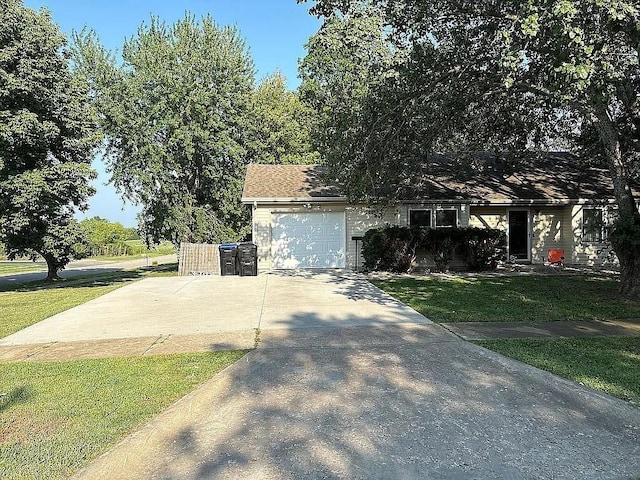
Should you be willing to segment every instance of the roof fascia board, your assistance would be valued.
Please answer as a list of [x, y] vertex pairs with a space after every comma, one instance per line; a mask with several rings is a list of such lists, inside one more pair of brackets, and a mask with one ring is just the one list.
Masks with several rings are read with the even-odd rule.
[[346, 197], [314, 197], [292, 198], [276, 198], [256, 197], [258, 198], [250, 197], [242, 197], [240, 201], [244, 204], [252, 204], [257, 203], [272, 204], [276, 203], [289, 204], [294, 204], [301, 203], [299, 204], [312, 203], [334, 203], [347, 202]]

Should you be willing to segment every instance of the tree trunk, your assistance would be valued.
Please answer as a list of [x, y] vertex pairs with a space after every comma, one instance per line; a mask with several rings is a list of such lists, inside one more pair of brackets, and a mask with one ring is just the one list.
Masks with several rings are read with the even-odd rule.
[[640, 299], [640, 217], [631, 186], [629, 168], [625, 163], [616, 127], [606, 107], [599, 105], [595, 110], [595, 126], [598, 132], [608, 160], [610, 173], [612, 178], [614, 193], [618, 207], [618, 218], [613, 233], [612, 246], [620, 262], [621, 275], [620, 280], [620, 294]]
[[623, 295], [635, 298], [640, 298], [640, 246], [627, 245], [626, 249], [623, 245], [617, 254], [620, 264], [621, 270], [620, 287], [619, 291]]
[[58, 275], [59, 268], [58, 263], [55, 258], [50, 255], [43, 255], [43, 257], [47, 263], [47, 268], [48, 272], [45, 281], [55, 281], [61, 279]]

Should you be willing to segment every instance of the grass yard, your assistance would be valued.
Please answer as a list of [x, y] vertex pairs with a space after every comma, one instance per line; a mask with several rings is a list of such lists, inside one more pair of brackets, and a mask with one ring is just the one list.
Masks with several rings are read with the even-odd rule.
[[489, 349], [587, 386], [610, 394], [640, 406], [640, 337], [610, 337], [604, 338], [538, 339], [519, 339], [480, 341], [473, 342]]
[[377, 286], [435, 322], [539, 322], [561, 320], [602, 320], [640, 317], [640, 303], [621, 297], [617, 293], [617, 282], [614, 278], [600, 277], [548, 275], [530, 276], [476, 277], [465, 278], [459, 277], [449, 279], [430, 277], [409, 278], [401, 277], [371, 281]]
[[47, 267], [45, 262], [27, 262], [19, 261], [21, 262], [11, 261], [0, 261], [0, 274], [7, 274], [22, 273], [38, 271], [46, 271]]
[[130, 432], [200, 384], [243, 356], [246, 352], [237, 351], [138, 358], [126, 358], [47, 363], [0, 363], [0, 476], [4, 479], [58, 479], [67, 478], [120, 440]]
[[0, 309], [2, 316], [0, 323], [0, 339], [56, 314], [115, 290], [125, 284], [115, 284], [106, 286], [85, 286], [61, 288], [51, 288], [29, 291], [17, 291], [0, 293]]
[[134, 280], [149, 276], [171, 276], [177, 274], [177, 264], [162, 265], [157, 271], [136, 270], [106, 273], [99, 275], [93, 275], [82, 278], [79, 277], [54, 283], [40, 282], [34, 282], [26, 285], [5, 287], [5, 291], [0, 291], [0, 339], [51, 316], [110, 292]]

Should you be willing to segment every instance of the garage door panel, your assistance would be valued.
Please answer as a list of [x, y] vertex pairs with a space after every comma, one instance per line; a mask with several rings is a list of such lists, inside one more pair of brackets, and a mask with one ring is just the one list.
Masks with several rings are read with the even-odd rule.
[[345, 264], [346, 253], [345, 220], [345, 212], [330, 212], [315, 213], [283, 214], [274, 214], [273, 219], [272, 244], [273, 263], [274, 268], [281, 269], [310, 268], [343, 268]]

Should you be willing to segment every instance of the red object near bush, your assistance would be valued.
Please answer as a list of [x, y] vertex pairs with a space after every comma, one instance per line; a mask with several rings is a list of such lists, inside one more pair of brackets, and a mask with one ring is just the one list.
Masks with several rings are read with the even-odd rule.
[[552, 264], [556, 263], [563, 264], [565, 259], [564, 254], [564, 250], [562, 249], [549, 249], [548, 252], [548, 263]]

